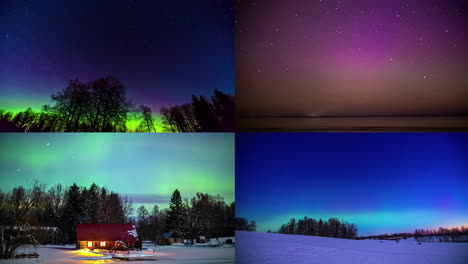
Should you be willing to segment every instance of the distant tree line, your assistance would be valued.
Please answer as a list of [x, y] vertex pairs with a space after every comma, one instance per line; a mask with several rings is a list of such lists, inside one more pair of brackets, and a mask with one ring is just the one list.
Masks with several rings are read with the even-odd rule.
[[359, 237], [356, 239], [369, 239], [392, 240], [396, 240], [405, 239], [409, 238], [414, 237], [416, 241], [421, 242], [468, 242], [468, 228], [462, 226], [460, 227], [446, 228], [440, 227], [437, 229], [417, 229], [412, 233], [402, 233], [382, 234], [370, 236]]
[[286, 234], [302, 235], [319, 236], [326, 237], [341, 238], [354, 239], [357, 235], [357, 228], [355, 224], [351, 224], [346, 222], [342, 222], [335, 218], [331, 218], [327, 220], [323, 220], [321, 219], [317, 220], [313, 218], [303, 217], [305, 218], [297, 220], [294, 218], [290, 219], [290, 221], [286, 224], [281, 225], [277, 233]]
[[192, 103], [174, 106], [169, 108], [163, 107], [159, 110], [163, 117], [163, 125], [164, 131], [171, 132], [198, 132], [221, 131], [229, 132], [230, 131], [234, 131], [234, 97], [216, 90], [211, 98], [211, 101], [203, 96], [197, 97], [193, 95], [192, 98]]
[[247, 219], [243, 218], [236, 218], [236, 230], [241, 231], [251, 231], [255, 232], [257, 228], [257, 225], [255, 221], [251, 219], [250, 223]]
[[[119, 79], [111, 76], [106, 76], [87, 83], [77, 79], [69, 81], [68, 86], [56, 94], [51, 95], [52, 104], [47, 104], [43, 106], [40, 112], [34, 112], [30, 108], [15, 114], [11, 112], [0, 111], [0, 132], [130, 132], [129, 123], [136, 124], [135, 132], [156, 132], [156, 123], [151, 108], [144, 105], [135, 106], [126, 96], [126, 88]], [[163, 117], [163, 130], [167, 132], [187, 132], [234, 131], [234, 98], [215, 89], [211, 102], [204, 97], [192, 96], [192, 104], [186, 104], [169, 108], [161, 108], [161, 113]]]
[[143, 205], [137, 209], [137, 218], [132, 220], [137, 224], [137, 230], [143, 240], [150, 240], [156, 243], [169, 243], [161, 236], [165, 232], [173, 230], [178, 232], [193, 243], [197, 236], [204, 236], [208, 238], [214, 238], [234, 236], [235, 228], [235, 207], [234, 203], [228, 204], [224, 201], [224, 198], [219, 195], [214, 196], [206, 193], [198, 193], [190, 199], [183, 200], [179, 190], [175, 189], [170, 199], [169, 208], [161, 211], [156, 205], [153, 208], [151, 214]]
[[468, 228], [462, 226], [460, 227], [446, 228], [440, 227], [437, 229], [432, 230], [428, 229], [416, 229], [413, 235], [415, 239], [419, 242], [468, 242]]
[[390, 233], [392, 234], [384, 233], [386, 234], [382, 234], [367, 236], [356, 237], [356, 239], [360, 240], [369, 239], [388, 240], [406, 239], [414, 236], [413, 233]]

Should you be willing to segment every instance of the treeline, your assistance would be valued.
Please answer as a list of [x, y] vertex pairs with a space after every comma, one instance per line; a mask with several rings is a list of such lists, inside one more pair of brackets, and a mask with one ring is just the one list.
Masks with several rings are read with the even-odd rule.
[[[126, 96], [126, 87], [116, 77], [108, 76], [89, 82], [83, 82], [77, 79], [69, 81], [68, 86], [56, 94], [51, 95], [51, 104], [44, 105], [40, 112], [34, 112], [30, 108], [15, 114], [11, 112], [0, 111], [0, 132], [126, 132], [131, 131], [127, 124], [135, 124], [134, 132], [156, 132], [158, 124], [156, 124], [151, 108], [144, 105], [134, 105]], [[234, 98], [215, 89], [214, 94], [210, 101], [203, 97], [192, 96], [192, 103], [168, 108], [161, 108], [161, 113], [163, 117], [162, 130], [169, 132], [213, 132], [234, 131]]]
[[437, 229], [432, 230], [428, 229], [416, 229], [413, 235], [416, 241], [421, 242], [468, 242], [468, 228], [462, 226], [460, 227], [446, 228], [440, 227]]
[[224, 198], [219, 195], [214, 196], [206, 193], [198, 193], [190, 199], [183, 200], [179, 190], [175, 189], [171, 197], [168, 209], [160, 211], [156, 204], [150, 213], [143, 205], [137, 209], [137, 218], [132, 220], [137, 224], [137, 231], [143, 240], [150, 240], [156, 243], [165, 244], [169, 242], [161, 236], [165, 232], [174, 230], [182, 235], [185, 239], [189, 239], [193, 243], [197, 236], [204, 236], [208, 238], [217, 238], [221, 237], [234, 236], [235, 228], [235, 203], [227, 204], [224, 200]]
[[356, 239], [362, 240], [367, 239], [374, 239], [385, 240], [389, 240], [406, 239], [414, 236], [413, 233], [394, 233], [390, 234], [386, 233], [385, 234], [381, 234], [368, 236], [357, 237]]
[[257, 225], [255, 221], [251, 219], [250, 223], [247, 219], [243, 218], [236, 218], [236, 230], [241, 231], [250, 231], [255, 232], [257, 228]]
[[2, 130], [12, 131], [37, 132], [123, 132], [127, 131], [127, 122], [131, 121], [140, 122], [136, 131], [143, 132], [155, 132], [154, 120], [150, 108], [146, 106], [134, 106], [126, 97], [126, 87], [116, 78], [110, 76], [96, 79], [90, 82], [83, 82], [79, 80], [73, 80], [69, 81], [68, 86], [56, 94], [51, 95], [52, 104], [48, 104], [44, 105], [39, 113], [33, 112], [30, 108], [15, 115], [11, 113], [2, 113], [1, 120], [1, 126]]
[[395, 240], [406, 239], [414, 237], [416, 241], [421, 242], [468, 242], [468, 228], [462, 226], [460, 227], [446, 228], [440, 227], [437, 229], [417, 229], [412, 233], [402, 233], [382, 234], [370, 236], [360, 237], [357, 239], [368, 239], [391, 240]]
[[[117, 193], [109, 192], [105, 187], [99, 188], [94, 182], [89, 188], [80, 187], [75, 184], [67, 188], [59, 184], [46, 189], [45, 185], [36, 184], [31, 188], [27, 189], [21, 186], [13, 189], [10, 193], [0, 192], [0, 258], [11, 258], [16, 248], [23, 244], [36, 244], [40, 242], [36, 240], [38, 234], [37, 227], [58, 227], [54, 232], [55, 243], [76, 243], [76, 223], [109, 223], [120, 224], [126, 222], [131, 212], [132, 202], [127, 199], [122, 199]], [[50, 237], [44, 237], [41, 243], [46, 243]], [[49, 233], [49, 229], [43, 229]]]
[[319, 236], [326, 237], [343, 238], [354, 239], [357, 235], [357, 228], [355, 224], [351, 224], [346, 222], [341, 222], [336, 218], [332, 218], [328, 219], [328, 221], [320, 219], [318, 221], [313, 218], [303, 217], [305, 218], [297, 220], [294, 218], [290, 219], [290, 221], [286, 224], [282, 224], [277, 233], [286, 234], [302, 235]]
[[174, 106], [169, 108], [161, 107], [160, 112], [164, 118], [162, 124], [165, 131], [170, 132], [198, 132], [221, 131], [229, 132], [234, 130], [234, 97], [216, 90], [210, 100], [202, 96], [198, 97], [192, 95], [192, 103]]

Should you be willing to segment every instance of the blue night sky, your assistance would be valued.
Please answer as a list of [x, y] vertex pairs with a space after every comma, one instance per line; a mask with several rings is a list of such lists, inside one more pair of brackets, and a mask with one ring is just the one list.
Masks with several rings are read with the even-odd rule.
[[42, 1], [30, 1], [2, 0], [0, 6], [0, 55], [2, 63], [0, 70], [0, 109], [15, 111], [25, 109], [29, 106], [38, 111], [43, 104], [49, 103], [50, 95], [56, 93], [67, 85], [68, 81], [76, 78], [87, 82], [103, 76], [112, 75], [118, 77], [126, 85], [128, 96], [135, 104], [145, 104], [151, 107], [154, 112], [159, 112], [159, 107], [190, 102], [192, 94], [201, 95], [211, 95], [214, 89], [234, 94], [234, 51], [234, 13], [232, 0], [176, 1], [95, 0], [73, 1], [52, 0]]
[[236, 137], [236, 208], [238, 217], [244, 217], [257, 222], [258, 231], [277, 230], [281, 224], [285, 223], [292, 217], [301, 218], [305, 216], [326, 219], [334, 217], [357, 224], [359, 236], [384, 233], [401, 232], [411, 232], [418, 228], [430, 228], [459, 226], [468, 224], [468, 197], [466, 193], [468, 186], [468, 134], [458, 133], [250, 133], [238, 133]]

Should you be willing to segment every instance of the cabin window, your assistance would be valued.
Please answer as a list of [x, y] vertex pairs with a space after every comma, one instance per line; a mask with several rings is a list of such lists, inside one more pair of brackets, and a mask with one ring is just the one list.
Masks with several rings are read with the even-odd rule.
[[92, 241], [88, 241], [87, 244], [88, 247], [92, 247]]
[[101, 241], [100, 244], [101, 247], [105, 247], [106, 246], [106, 242], [105, 241]]

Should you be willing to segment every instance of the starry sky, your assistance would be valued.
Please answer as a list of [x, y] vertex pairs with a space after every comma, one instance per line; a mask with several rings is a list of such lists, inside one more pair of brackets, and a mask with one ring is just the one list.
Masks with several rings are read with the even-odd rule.
[[412, 232], [417, 228], [432, 228], [468, 225], [468, 197], [466, 193], [468, 186], [468, 133], [237, 133], [236, 138], [236, 216], [257, 221], [258, 231], [276, 230], [292, 218], [301, 219], [305, 216], [326, 219], [333, 217], [357, 224], [359, 236], [398, 232]]
[[197, 192], [206, 192], [214, 195], [219, 194], [228, 202], [234, 202], [234, 135], [229, 133], [153, 134], [80, 133], [76, 134], [60, 133], [29, 134], [13, 133], [1, 133], [0, 138], [2, 145], [0, 152], [0, 167], [2, 171], [0, 178], [0, 188], [4, 191], [9, 191], [18, 186], [31, 186], [36, 180], [41, 184], [47, 184], [49, 187], [58, 183], [68, 186], [75, 184], [88, 187], [94, 182], [124, 196], [132, 197], [136, 206], [144, 205], [150, 210], [155, 203], [161, 208], [166, 208], [172, 193], [177, 187], [184, 198], [190, 198]]
[[175, 1], [95, 0], [72, 1], [50, 0], [43, 1], [21, 0], [2, 0], [0, 4], [0, 55], [2, 66], [0, 70], [0, 109], [15, 111], [23, 110], [30, 107], [38, 111], [43, 104], [49, 103], [51, 95], [66, 87], [68, 80], [77, 78], [87, 82], [103, 76], [111, 75], [119, 78], [127, 88], [127, 97], [137, 104], [145, 104], [151, 107], [154, 112], [159, 112], [160, 107], [191, 102], [191, 94], [202, 95], [211, 95], [214, 89], [234, 94], [234, 13], [232, 0]]
[[465, 0], [390, 0], [386, 1], [364, 0], [245, 0], [236, 2], [236, 94], [238, 115], [243, 116], [404, 116], [437, 115], [468, 115], [468, 76], [466, 72], [468, 57], [468, 34], [468, 6]]

